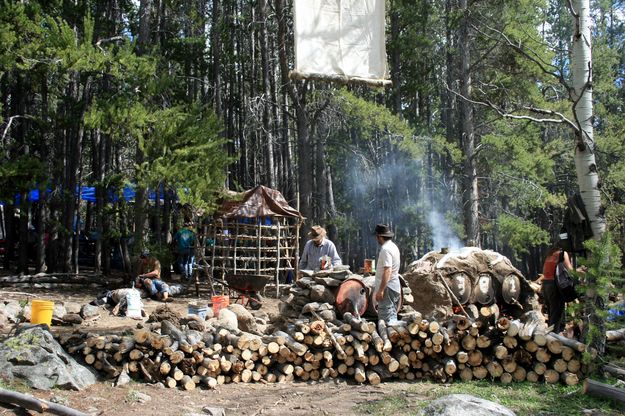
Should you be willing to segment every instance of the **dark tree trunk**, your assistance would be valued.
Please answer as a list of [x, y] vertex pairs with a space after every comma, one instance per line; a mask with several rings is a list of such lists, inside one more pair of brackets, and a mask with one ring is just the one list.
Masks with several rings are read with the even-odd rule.
[[327, 212], [328, 216], [326, 221], [329, 239], [333, 241], [338, 241], [338, 230], [336, 224], [336, 218], [338, 214], [335, 203], [334, 196], [332, 177], [331, 167], [328, 163], [326, 171], [327, 178], [326, 182], [327, 186], [327, 194], [328, 208]]
[[263, 110], [263, 133], [261, 137], [263, 140], [263, 146], [265, 154], [265, 172], [266, 182], [270, 188], [275, 188], [274, 148], [273, 125], [271, 118], [272, 97], [270, 84], [269, 53], [268, 49], [267, 12], [267, 0], [260, 0], [258, 9], [259, 13], [259, 19], [261, 23], [260, 45], [262, 72], [264, 101]]
[[472, 78], [470, 63], [471, 39], [467, 0], [460, 0], [460, 8], [464, 13], [463, 20], [461, 24], [459, 40], [459, 47], [461, 63], [461, 95], [467, 99], [461, 100], [460, 108], [461, 124], [461, 142], [464, 156], [463, 169], [463, 190], [462, 188], [464, 219], [467, 245], [480, 246], [479, 231], [479, 200], [477, 170], [477, 163], [475, 149], [475, 141], [473, 104], [467, 100], [471, 98]]
[[[46, 215], [47, 197], [47, 181], [43, 180], [38, 184], [39, 196], [39, 200], [35, 208], [35, 220], [37, 232], [36, 235], [35, 272], [38, 273], [46, 271], [46, 263], [45, 252], [47, 219]], [[41, 115], [45, 126], [48, 126], [48, 88], [47, 77], [43, 75], [41, 85]], [[40, 143], [38, 147], [38, 153], [41, 160], [49, 162], [47, 145], [46, 141], [45, 132], [40, 136]]]
[[18, 267], [18, 272], [23, 272], [24, 274], [28, 274], [28, 256], [30, 244], [29, 237], [30, 232], [29, 229], [29, 219], [30, 203], [28, 200], [28, 192], [26, 191], [20, 194], [21, 199], [20, 204], [19, 229], [19, 244]]
[[213, 100], [215, 113], [220, 116], [222, 113], [221, 85], [220, 79], [221, 69], [221, 45], [220, 32], [221, 24], [220, 20], [221, 8], [221, 0], [212, 0], [212, 17], [211, 38], [212, 60], [212, 78]]

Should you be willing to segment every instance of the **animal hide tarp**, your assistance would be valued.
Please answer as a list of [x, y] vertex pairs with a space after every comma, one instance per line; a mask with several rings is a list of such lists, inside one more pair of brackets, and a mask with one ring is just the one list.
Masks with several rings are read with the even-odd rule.
[[296, 63], [295, 72], [310, 76], [344, 77], [348, 79], [384, 80], [388, 78], [385, 43], [385, 0], [294, 0], [295, 53]]

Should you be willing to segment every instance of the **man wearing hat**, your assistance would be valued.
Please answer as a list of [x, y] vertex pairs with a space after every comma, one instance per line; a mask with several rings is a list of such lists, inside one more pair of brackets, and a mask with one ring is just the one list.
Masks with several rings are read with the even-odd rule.
[[[343, 264], [338, 254], [335, 246], [333, 242], [326, 238], [326, 230], [318, 225], [314, 225], [308, 235], [310, 239], [305, 246], [299, 264], [299, 270], [318, 270], [330, 268], [330, 264], [325, 264], [327, 259], [327, 263], [331, 263], [331, 266], [337, 266]], [[301, 277], [301, 271], [297, 277]]]
[[388, 225], [382, 224], [378, 224], [375, 228], [375, 232], [377, 241], [381, 246], [376, 266], [374, 298], [378, 303], [378, 317], [388, 323], [393, 322], [397, 320], [397, 310], [401, 294], [399, 275], [400, 259], [400, 253], [398, 248], [392, 240], [394, 234]]

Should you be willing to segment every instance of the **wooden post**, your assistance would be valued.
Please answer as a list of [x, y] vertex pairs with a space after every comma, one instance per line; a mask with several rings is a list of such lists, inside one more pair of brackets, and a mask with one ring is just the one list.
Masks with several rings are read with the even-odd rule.
[[260, 219], [260, 217], [256, 217], [257, 240], [257, 275], [261, 275], [261, 255], [262, 257], [261, 248], [261, 224], [259, 223]]
[[276, 298], [279, 298], [279, 279], [281, 260], [281, 220], [278, 216], [277, 225], [277, 255], [276, 274], [275, 278], [276, 286]]
[[237, 221], [235, 231], [234, 245], [233, 262], [233, 266], [234, 274], [238, 273], [237, 272], [237, 251], [239, 232], [239, 221]]
[[295, 265], [294, 270], [295, 268], [295, 275], [294, 277], [296, 280], [299, 272], [299, 248], [300, 232], [301, 222], [298, 218], [296, 226], [295, 241]]
[[588, 395], [610, 399], [617, 401], [621, 403], [625, 403], [625, 390], [619, 388], [614, 386], [598, 382], [587, 378], [584, 382], [583, 388], [583, 392]]
[[215, 278], [214, 274], [215, 266], [215, 258], [217, 243], [217, 233], [216, 228], [215, 219], [213, 219], [213, 223], [211, 225], [213, 233], [213, 244], [212, 248], [211, 269], [211, 279]]

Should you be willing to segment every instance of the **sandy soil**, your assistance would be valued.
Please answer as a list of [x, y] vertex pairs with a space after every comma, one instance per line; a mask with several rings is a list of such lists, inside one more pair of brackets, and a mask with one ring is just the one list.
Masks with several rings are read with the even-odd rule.
[[[357, 415], [363, 412], [357, 407], [364, 403], [379, 400], [387, 394], [400, 394], [410, 388], [411, 393], [403, 393], [410, 398], [409, 402], [415, 404], [426, 398], [425, 394], [435, 386], [429, 384], [396, 382], [386, 383], [376, 386], [348, 384], [341, 381], [330, 381], [321, 383], [293, 383], [266, 385], [260, 384], [232, 384], [220, 386], [215, 390], [195, 390], [190, 392], [173, 389], [159, 388], [151, 385], [134, 383], [123, 387], [113, 387], [105, 383], [100, 383], [80, 392], [55, 391], [33, 393], [38, 397], [47, 400], [51, 399], [93, 415], [147, 415], [156, 414], [165, 416], [201, 414], [204, 406], [225, 408], [226, 415]], [[137, 393], [146, 394], [151, 398], [144, 403]]]
[[[41, 299], [59, 302], [75, 302], [81, 305], [88, 303], [95, 299], [99, 293], [103, 292], [105, 288], [99, 285], [80, 286], [76, 285], [59, 285], [53, 288], [44, 288], [26, 287], [16, 288], [12, 286], [3, 287], [0, 291], [0, 300], [14, 300], [21, 301], [33, 299]], [[138, 321], [124, 317], [112, 316], [103, 306], [99, 320], [83, 322], [79, 327], [94, 332], [116, 332], [137, 327]], [[189, 303], [200, 300], [209, 301], [210, 294], [207, 286], [201, 285], [199, 298], [195, 296], [195, 285], [190, 285], [186, 293], [176, 297], [166, 306], [186, 317]], [[266, 295], [262, 310], [270, 314], [277, 314], [279, 301]], [[149, 314], [165, 303], [149, 299], [143, 299], [145, 310]], [[63, 331], [74, 330], [72, 326], [52, 326], [52, 333]], [[179, 283], [176, 277], [168, 283]], [[118, 285], [118, 281], [112, 280]]]
[[[49, 392], [37, 391], [31, 392], [42, 399], [55, 401], [94, 415], [148, 415], [152, 414], [167, 415], [180, 415], [201, 414], [204, 406], [224, 407], [227, 415], [308, 415], [312, 414], [331, 415], [354, 415], [359, 413], [357, 406], [365, 402], [378, 400], [388, 393], [396, 394], [404, 391], [410, 386], [419, 386], [418, 391], [426, 392], [432, 387], [428, 384], [395, 382], [374, 386], [362, 386], [334, 380], [320, 383], [255, 384], [232, 384], [220, 386], [215, 390], [197, 390], [189, 392], [173, 389], [167, 389], [135, 382], [123, 387], [112, 387], [111, 382], [103, 381], [80, 392], [54, 390]], [[83, 304], [92, 301], [104, 288], [96, 286], [80, 286], [59, 285], [53, 289], [4, 287], [0, 292], [0, 299], [26, 300], [36, 298]], [[103, 308], [100, 319], [79, 326], [92, 332], [108, 333], [135, 328], [139, 322], [128, 318], [113, 316]], [[184, 316], [187, 311], [188, 303], [197, 300], [194, 293], [176, 299], [167, 305]], [[262, 309], [268, 313], [277, 313], [278, 299], [266, 298]], [[146, 299], [144, 303], [147, 313], [151, 312], [163, 303]], [[52, 327], [53, 332], [72, 331], [74, 327]], [[210, 299], [207, 288], [201, 288], [200, 299]], [[15, 413], [0, 406], [0, 415]], [[144, 402], [137, 393], [147, 394], [151, 398]], [[414, 397], [420, 394], [408, 393]]]

